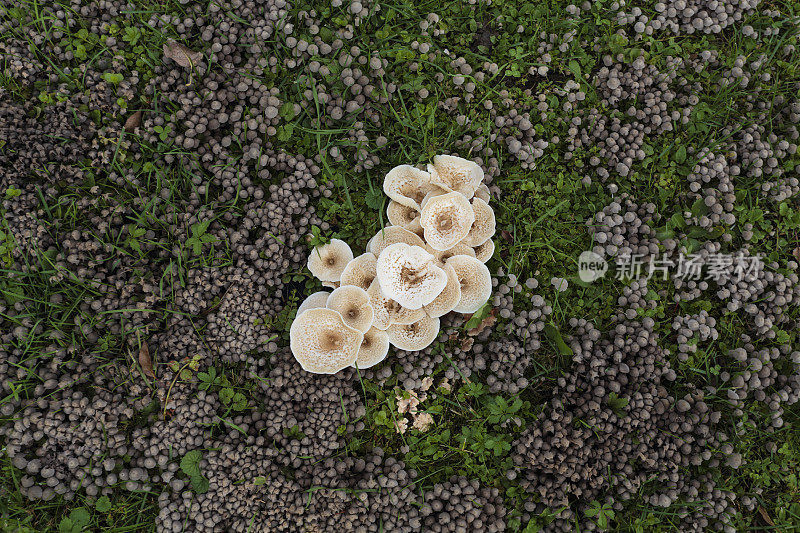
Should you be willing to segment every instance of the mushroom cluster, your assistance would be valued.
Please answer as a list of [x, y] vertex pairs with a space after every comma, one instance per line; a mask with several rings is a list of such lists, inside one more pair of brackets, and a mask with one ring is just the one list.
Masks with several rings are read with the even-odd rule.
[[300, 305], [290, 331], [291, 351], [304, 370], [319, 374], [332, 374], [351, 366], [364, 369], [374, 366], [386, 357], [390, 344], [404, 351], [422, 351], [435, 340], [440, 330], [440, 317], [452, 312], [471, 314], [483, 307], [491, 296], [492, 280], [486, 263], [494, 252], [493, 236], [496, 224], [488, 187], [482, 183], [485, 173], [477, 163], [456, 156], [437, 155], [425, 170], [408, 165], [398, 165], [385, 176], [383, 188], [391, 200], [386, 210], [390, 225], [382, 229], [369, 241], [366, 252], [356, 258], [347, 242], [336, 239], [315, 248], [308, 259], [308, 270], [333, 292], [319, 291], [309, 296]]

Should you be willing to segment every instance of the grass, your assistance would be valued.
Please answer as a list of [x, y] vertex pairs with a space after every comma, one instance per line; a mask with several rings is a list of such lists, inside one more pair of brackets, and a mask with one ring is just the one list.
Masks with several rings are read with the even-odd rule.
[[[578, 254], [594, 245], [585, 223], [620, 193], [631, 193], [640, 205], [649, 201], [657, 205], [657, 229], [667, 230], [673, 214], [693, 209], [685, 181], [701, 148], [720, 148], [741, 129], [761, 120], [744, 106], [755, 94], [763, 102], [796, 98], [799, 62], [797, 53], [786, 59], [780, 54], [787, 44], [797, 45], [797, 2], [770, 2], [785, 14], [781, 21], [759, 13], [717, 35], [673, 36], [663, 33], [637, 40], [620, 38], [607, 1], [594, 2], [591, 10], [576, 17], [566, 16], [566, 2], [553, 0], [523, 5], [501, 0], [471, 8], [461, 1], [415, 2], [391, 0], [355, 28], [352, 44], [389, 62], [375, 93], [386, 95], [389, 82], [398, 87], [395, 99], [378, 106], [383, 124], [359, 121], [369, 142], [356, 141], [350, 134], [358, 118], [331, 119], [315, 85], [289, 71], [268, 72], [260, 78], [280, 90], [281, 102], [300, 105], [300, 112], [283, 107], [275, 145], [290, 153], [321, 154], [322, 179], [334, 181], [333, 197], [319, 199], [316, 209], [331, 228], [322, 238], [339, 237], [359, 248], [387, 222], [381, 186], [382, 173], [395, 164], [427, 162], [436, 153], [459, 151], [464, 158], [481, 155], [455, 143], [467, 135], [477, 138], [496, 129], [486, 103], [491, 100], [500, 115], [510, 112], [500, 101], [509, 96], [530, 112], [539, 139], [566, 138], [573, 112], [562, 111], [564, 82], [577, 77], [584, 82], [600, 69], [604, 54], [622, 54], [629, 61], [642, 52], [648, 62], [664, 69], [668, 56], [692, 57], [704, 50], [715, 50], [728, 69], [740, 54], [750, 61], [765, 53], [772, 80], [719, 87], [719, 71], [681, 73], [701, 88], [690, 122], [671, 132], [646, 138], [646, 160], [637, 162], [614, 196], [586, 163], [597, 147], [582, 147], [565, 163], [561, 146], [554, 142], [532, 168], [523, 168], [500, 143], [489, 141], [502, 173], [494, 181], [504, 192], [494, 205], [498, 219], [497, 252], [489, 265], [524, 279], [535, 275], [553, 311], [549, 319], [555, 336], [545, 336], [528, 375], [532, 384], [517, 397], [490, 394], [479, 376], [423, 405], [436, 418], [436, 432], [397, 434], [394, 429], [397, 413], [393, 378], [382, 384], [360, 381], [367, 409], [365, 430], [349, 441], [346, 453], [358, 454], [368, 445], [379, 445], [420, 472], [419, 484], [425, 487], [458, 473], [501, 488], [512, 515], [511, 530], [532, 532], [552, 518], [546, 513], [523, 525], [518, 513], [526, 496], [505, 474], [511, 467], [510, 443], [542, 410], [555, 380], [571, 363], [559, 350], [558, 337], [568, 335], [570, 317], [585, 318], [607, 328], [625, 284], [610, 277], [587, 286], [576, 279]], [[132, 266], [159, 264], [159, 280], [133, 274], [130, 281], [153, 283], [158, 287], [156, 303], [139, 312], [152, 314], [154, 327], [164, 324], [176, 312], [175, 293], [193, 267], [219, 268], [233, 262], [228, 242], [205, 239], [207, 224], [183, 219], [185, 202], [196, 192], [210, 223], [234, 226], [242, 216], [244, 201], [220, 205], [205, 177], [182, 163], [196, 156], [173, 143], [174, 132], [159, 131], [155, 143], [133, 133], [101, 140], [115, 145], [112, 159], [97, 166], [86, 160], [72, 163], [86, 171], [86, 184], [53, 197], [40, 189], [41, 219], [52, 234], [89, 226], [111, 202], [84, 209], [82, 199], [107, 193], [120, 202], [119, 224], [97, 229], [91, 237]], [[60, 23], [38, 0], [26, 0], [17, 7], [0, 7], [0, 21], [7, 21], [0, 43], [18, 40], [29, 45], [42, 65], [56, 73], [68, 92], [110, 91], [115, 102], [111, 109], [91, 110], [97, 125], [122, 124], [134, 110], [168, 118], [180, 107], [157, 88], [151, 96], [141, 91], [162, 63], [162, 46], [167, 38], [181, 38], [171, 24], [162, 31], [148, 25], [151, 15], [185, 17], [189, 7], [174, 1], [139, 0], [112, 20], [104, 32], [127, 44], [108, 73], [130, 78], [136, 70], [139, 82], [130, 94], [115, 80], [100, 88], [78, 68], [112, 62], [112, 52], [100, 36], [88, 31], [90, 19], [56, 37]], [[100, 296], [104, 290], [69, 274], [61, 276], [51, 250], [38, 250], [25, 272], [2, 259], [17, 246], [2, 227], [5, 250], [0, 256], [0, 292], [8, 305], [27, 302], [19, 313], [0, 312], [6, 322], [27, 332], [3, 348], [18, 358], [8, 384], [15, 395], [32, 396], [37, 380], [30, 369], [47, 363], [55, 332], [57, 348], [71, 347], [109, 359], [129, 357], [125, 340], [153, 333], [131, 323], [131, 309], [96, 315], [84, 303]], [[786, 408], [784, 428], [767, 434], [768, 411], [754, 402], [738, 417], [726, 405], [723, 388], [713, 401], [723, 410], [734, 448], [745, 456], [742, 469], [713, 471], [720, 487], [759, 500], [755, 514], [740, 508], [736, 524], [740, 531], [788, 531], [800, 529], [800, 443], [797, 405]], [[157, 493], [119, 491], [101, 505], [82, 496], [73, 501], [29, 502], [19, 492], [20, 474], [0, 447], [0, 526], [5, 531], [153, 531], [157, 512]], [[717, 318], [720, 337], [685, 363], [675, 361], [677, 395], [682, 384], [710, 385], [734, 366], [726, 354], [750, 328], [740, 313], [727, 313], [718, 302], [706, 298], [675, 304], [672, 283], [653, 281], [650, 287], [658, 296], [658, 308], [644, 313], [655, 318], [663, 346], [675, 352], [672, 318], [706, 309]], [[758, 192], [759, 180], [739, 176], [736, 181], [739, 219], [753, 221], [762, 235], [754, 240], [754, 248], [783, 267], [800, 244], [797, 225]], [[667, 531], [676, 527], [679, 504], [663, 511], [644, 502], [647, 486], [607, 526], [615, 531]], [[13, 56], [0, 60], [0, 86], [17, 101], [35, 101], [37, 113], [59, 101], [56, 85], [27, 84], [8, 72]], [[495, 62], [497, 73], [483, 78], [465, 75], [477, 88], [470, 103], [452, 81], [455, 74], [442, 50], [467, 58], [473, 66]], [[572, 29], [577, 35], [565, 50], [553, 49], [547, 78], [527, 73], [539, 63], [540, 32], [562, 35]], [[296, 2], [289, 18], [313, 6], [324, 23], [320, 36], [341, 25], [347, 7], [334, 8], [325, 2]], [[378, 169], [355, 170], [352, 155], [362, 146], [382, 157]], [[321, 287], [304, 272], [289, 272], [298, 300]], [[338, 62], [323, 60], [333, 73], [321, 82], [333, 95], [344, 91]], [[281, 61], [292, 55], [279, 31], [263, 44]], [[418, 23], [432, 12], [439, 14], [440, 37], [422, 36]], [[740, 31], [745, 22], [757, 28], [780, 27], [780, 34], [756, 40]], [[80, 325], [102, 323], [118, 327], [97, 340], [86, 335]], [[766, 127], [780, 136], [786, 131], [774, 108], [767, 109]], [[251, 399], [253, 385], [232, 378], [226, 387]], [[264, 318], [286, 337], [290, 315]], [[569, 279], [569, 290], [557, 294], [548, 283], [553, 276]], [[586, 83], [584, 109], [599, 105], [599, 95]], [[62, 63], [51, 50], [57, 46], [73, 52], [74, 59]], [[550, 103], [546, 121], [539, 120], [538, 93]], [[159, 252], [176, 248], [187, 252], [166, 263]], [[439, 105], [454, 95], [462, 99], [451, 114]], [[429, 43], [437, 58], [414, 50], [412, 42]], [[206, 47], [194, 32], [184, 43], [195, 51]], [[731, 249], [744, 244], [738, 225], [732, 229]], [[130, 158], [127, 142], [139, 144], [143, 158]], [[800, 162], [796, 153], [780, 162], [791, 170]], [[44, 34], [44, 43], [34, 43], [26, 29]], [[220, 375], [235, 376], [236, 369], [219, 364]], [[580, 43], [597, 38], [599, 53]], [[346, 156], [341, 163], [329, 154], [332, 147]], [[390, 141], [381, 148], [374, 141], [380, 134]], [[788, 342], [797, 343], [797, 332], [787, 330]], [[437, 378], [453, 363], [446, 356]], [[787, 209], [800, 209], [795, 198], [787, 202]], [[775, 452], [765, 447], [768, 442], [782, 443]], [[652, 12], [654, 2], [643, 2], [644, 12]], [[758, 348], [777, 344], [758, 338]], [[300, 23], [296, 34], [311, 39]], [[424, 87], [430, 94], [422, 100], [416, 94]], [[160, 201], [153, 191], [168, 191]], [[507, 423], [516, 416], [523, 426]], [[798, 320], [796, 306], [788, 317]]]

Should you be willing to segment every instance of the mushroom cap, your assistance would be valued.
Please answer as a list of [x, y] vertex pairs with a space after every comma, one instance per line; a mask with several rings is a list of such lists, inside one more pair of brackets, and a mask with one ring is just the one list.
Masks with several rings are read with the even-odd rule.
[[370, 298], [366, 291], [360, 287], [352, 285], [342, 286], [334, 290], [327, 299], [326, 307], [336, 311], [340, 314], [347, 325], [364, 333], [369, 330], [372, 324], [374, 316], [374, 311], [370, 304]]
[[343, 286], [348, 285], [354, 285], [363, 289], [367, 290], [376, 276], [376, 269], [377, 257], [368, 251], [349, 262], [342, 273], [340, 282]]
[[307, 266], [313, 275], [323, 282], [338, 282], [342, 272], [348, 263], [353, 259], [353, 255], [352, 251], [347, 243], [339, 239], [332, 239], [330, 243], [320, 246], [314, 248], [308, 258]]
[[442, 267], [447, 275], [447, 284], [444, 289], [436, 298], [433, 302], [424, 307], [425, 313], [431, 317], [441, 317], [454, 309], [461, 302], [461, 286], [457, 275], [452, 265], [446, 264]]
[[407, 206], [393, 200], [392, 199], [387, 207], [387, 215], [389, 222], [393, 225], [405, 227], [407, 226], [419, 218], [419, 211], [412, 207]]
[[338, 312], [325, 308], [306, 310], [294, 320], [290, 328], [290, 344], [291, 352], [304, 370], [317, 374], [332, 374], [353, 364], [356, 358], [363, 339], [363, 333], [356, 329], [349, 327]]
[[420, 217], [420, 223], [424, 230], [425, 242], [433, 249], [442, 251], [453, 247], [467, 236], [475, 220], [474, 210], [465, 196], [458, 192], [451, 192], [446, 194], [433, 197], [426, 202]]
[[489, 239], [482, 244], [474, 248], [474, 253], [476, 254], [476, 258], [483, 263], [486, 263], [493, 256], [495, 249], [495, 245], [492, 239]]
[[443, 251], [435, 250], [429, 247], [425, 248], [436, 257], [438, 266], [442, 267], [443, 264], [451, 257], [457, 255], [467, 255], [471, 257], [475, 257], [476, 253], [472, 247], [465, 245], [463, 241], [458, 243], [453, 247]]
[[433, 164], [428, 166], [431, 183], [446, 190], [459, 192], [468, 198], [472, 198], [484, 177], [484, 173], [481, 167], [474, 162], [456, 156], [444, 155], [438, 155], [433, 157]]
[[297, 310], [296, 315], [297, 316], [301, 315], [306, 310], [310, 309], [325, 308], [328, 298], [331, 293], [326, 291], [318, 291], [307, 297], [300, 305]]
[[430, 345], [436, 338], [440, 329], [440, 321], [438, 317], [425, 316], [412, 324], [401, 325], [399, 324], [392, 324], [387, 330], [388, 339], [391, 344], [400, 349], [408, 351], [415, 351], [424, 349]]
[[493, 209], [486, 202], [476, 197], [472, 199], [471, 203], [474, 214], [474, 220], [468, 234], [464, 239], [464, 243], [472, 247], [479, 246], [494, 236], [496, 229], [496, 222]]
[[389, 338], [386, 332], [373, 327], [365, 333], [355, 363], [351, 366], [361, 369], [365, 369], [373, 366], [384, 360], [388, 354], [389, 344]]
[[383, 250], [378, 258], [376, 267], [378, 280], [383, 293], [403, 306], [413, 310], [419, 309], [433, 301], [442, 291], [447, 283], [447, 277], [445, 272], [437, 266], [435, 257], [420, 246], [410, 246], [404, 243], [396, 243]]
[[439, 196], [453, 192], [437, 187], [435, 189], [428, 192], [425, 196], [420, 204], [422, 210], [430, 199]]
[[368, 243], [368, 250], [378, 258], [382, 251], [389, 246], [398, 243], [404, 243], [408, 245], [424, 247], [425, 244], [421, 237], [409, 230], [399, 226], [388, 226], [379, 231]]
[[446, 264], [451, 265], [455, 271], [461, 287], [461, 299], [458, 304], [453, 310], [460, 313], [474, 313], [484, 305], [491, 295], [492, 287], [491, 275], [486, 265], [475, 258], [464, 255], [457, 255], [448, 259]]
[[478, 187], [475, 192], [475, 196], [483, 200], [489, 205], [491, 199], [491, 195], [490, 191], [488, 187], [485, 183], [481, 183]]
[[330, 282], [324, 281], [320, 283], [323, 287], [333, 289], [339, 288], [341, 285], [340, 281]]
[[419, 217], [413, 221], [404, 228], [410, 231], [418, 236], [424, 241], [424, 230], [421, 225]]
[[374, 311], [373, 327], [378, 329], [385, 330], [392, 324], [407, 324], [412, 323], [420, 319], [425, 314], [423, 309], [412, 310], [404, 307], [384, 294], [377, 279], [376, 279], [367, 291], [370, 297], [370, 302]]
[[383, 188], [386, 195], [393, 200], [401, 204], [415, 209], [420, 210], [420, 203], [427, 193], [434, 188], [430, 180], [430, 174], [424, 170], [418, 169], [409, 165], [399, 165], [390, 170], [386, 175], [384, 179]]

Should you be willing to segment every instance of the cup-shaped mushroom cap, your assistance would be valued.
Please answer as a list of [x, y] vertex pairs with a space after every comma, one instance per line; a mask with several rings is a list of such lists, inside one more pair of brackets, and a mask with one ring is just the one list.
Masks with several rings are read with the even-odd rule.
[[438, 266], [442, 267], [445, 262], [451, 257], [457, 255], [467, 255], [471, 257], [475, 257], [476, 253], [472, 247], [465, 245], [463, 241], [458, 243], [450, 249], [439, 251], [429, 247], [425, 248], [436, 257]]
[[484, 305], [491, 295], [492, 285], [490, 273], [486, 265], [475, 258], [464, 255], [459, 255], [449, 258], [446, 264], [451, 265], [454, 269], [459, 281], [461, 289], [461, 299], [458, 304], [453, 310], [460, 313], [474, 313]]
[[339, 288], [341, 285], [340, 281], [330, 282], [324, 281], [320, 283], [323, 287], [333, 289]]
[[426, 194], [421, 203], [420, 204], [422, 210], [429, 200], [435, 197], [447, 194], [453, 191], [449, 191], [438, 187]]
[[479, 246], [494, 236], [496, 229], [496, 222], [493, 209], [486, 202], [476, 197], [472, 199], [471, 203], [474, 214], [474, 220], [468, 234], [464, 239], [464, 243], [472, 247]]
[[379, 257], [382, 251], [389, 246], [398, 243], [404, 243], [411, 246], [417, 246], [424, 247], [424, 241], [417, 235], [408, 229], [398, 226], [388, 226], [379, 231], [369, 242], [367, 249], [377, 257]]
[[420, 237], [424, 243], [424, 230], [421, 225], [419, 217], [418, 217], [408, 225], [404, 228]]
[[377, 256], [369, 252], [367, 252], [355, 258], [348, 263], [341, 275], [341, 281], [342, 286], [353, 285], [361, 288], [367, 290], [376, 276], [376, 270]]
[[446, 190], [458, 192], [471, 199], [484, 178], [484, 173], [481, 167], [474, 162], [456, 156], [444, 155], [438, 155], [433, 157], [433, 164], [428, 166], [431, 183]]
[[493, 256], [495, 249], [495, 245], [492, 239], [489, 239], [482, 244], [474, 248], [474, 252], [477, 259], [483, 263], [486, 263]]
[[391, 325], [387, 330], [387, 334], [389, 338], [389, 342], [397, 348], [408, 351], [415, 351], [424, 349], [430, 345], [436, 338], [440, 329], [440, 320], [436, 317], [424, 316], [423, 318], [414, 323], [405, 325], [395, 324]]
[[374, 316], [374, 311], [370, 304], [370, 299], [366, 291], [359, 287], [352, 285], [338, 287], [331, 293], [326, 302], [326, 307], [336, 311], [340, 314], [347, 325], [362, 332], [368, 331], [372, 324]]
[[401, 305], [410, 309], [419, 309], [433, 301], [445, 287], [447, 283], [447, 277], [445, 272], [437, 266], [435, 257], [420, 246], [410, 246], [404, 243], [397, 243], [388, 247], [379, 255], [376, 267], [377, 279], [384, 294]]
[[490, 191], [488, 187], [485, 183], [481, 183], [476, 190], [475, 197], [477, 197], [489, 204], [491, 199], [491, 195]]
[[420, 204], [422, 200], [428, 192], [435, 188], [430, 180], [430, 174], [424, 170], [418, 169], [409, 165], [400, 165], [390, 170], [385, 176], [383, 186], [385, 194], [391, 199], [403, 205], [419, 210], [421, 209]]
[[407, 324], [412, 323], [420, 319], [424, 314], [423, 308], [412, 310], [404, 307], [384, 294], [377, 279], [376, 279], [370, 287], [367, 292], [370, 297], [370, 302], [374, 312], [373, 327], [381, 330], [385, 330], [392, 324]]
[[385, 359], [389, 348], [389, 339], [386, 332], [373, 327], [365, 333], [356, 361], [352, 366], [361, 369], [365, 369], [373, 366], [379, 363]]
[[406, 206], [395, 201], [392, 199], [387, 207], [387, 216], [389, 221], [392, 225], [405, 227], [407, 226], [419, 218], [419, 211], [412, 207]]
[[320, 246], [314, 248], [308, 258], [308, 268], [314, 276], [323, 282], [338, 282], [342, 272], [346, 266], [354, 257], [352, 251], [347, 243], [338, 239], [332, 239], [330, 243]]
[[453, 247], [467, 236], [475, 219], [474, 210], [465, 196], [457, 192], [453, 192], [433, 197], [426, 202], [420, 217], [420, 223], [424, 230], [424, 240], [433, 249], [442, 251]]
[[290, 350], [303, 369], [309, 372], [319, 374], [333, 374], [353, 364], [356, 360], [363, 338], [362, 332], [347, 325], [339, 313], [331, 309], [321, 308], [306, 310], [294, 320], [290, 328]]
[[331, 293], [327, 291], [320, 291], [312, 294], [303, 301], [298, 308], [296, 315], [297, 316], [301, 315], [306, 310], [310, 309], [325, 308], [328, 298]]
[[441, 317], [454, 309], [461, 302], [461, 289], [458, 277], [452, 265], [446, 264], [442, 267], [447, 275], [447, 284], [444, 289], [431, 304], [424, 306], [425, 313], [431, 317]]

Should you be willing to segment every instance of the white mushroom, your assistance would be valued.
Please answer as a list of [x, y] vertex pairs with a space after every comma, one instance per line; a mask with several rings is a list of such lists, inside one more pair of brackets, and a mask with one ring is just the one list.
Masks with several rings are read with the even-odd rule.
[[420, 246], [410, 246], [404, 243], [397, 243], [388, 247], [379, 255], [376, 267], [378, 282], [383, 293], [403, 306], [413, 310], [419, 309], [433, 301], [442, 291], [447, 283], [447, 274], [437, 266], [435, 257]]
[[294, 320], [290, 328], [290, 350], [303, 369], [309, 372], [319, 374], [333, 374], [353, 364], [356, 360], [363, 338], [362, 332], [346, 325], [341, 315], [336, 311], [325, 308], [306, 310]]
[[363, 333], [369, 330], [373, 322], [374, 312], [370, 304], [370, 298], [365, 290], [359, 287], [352, 285], [342, 286], [334, 290], [327, 299], [326, 307], [336, 311], [340, 314], [347, 325], [353, 328], [357, 329]]
[[474, 162], [456, 156], [444, 155], [436, 155], [433, 160], [433, 164], [428, 166], [431, 183], [446, 190], [459, 192], [468, 198], [472, 198], [483, 179], [484, 173], [480, 166]]
[[310, 309], [325, 308], [328, 297], [331, 293], [326, 291], [320, 291], [312, 294], [305, 299], [300, 305], [296, 313], [296, 317], [300, 315], [306, 310]]
[[425, 313], [431, 317], [441, 317], [454, 309], [461, 302], [461, 291], [460, 282], [452, 265], [444, 264], [443, 269], [447, 275], [447, 284], [444, 289], [433, 302], [424, 307]]
[[453, 267], [458, 277], [461, 288], [461, 299], [459, 303], [453, 310], [460, 313], [474, 313], [483, 306], [491, 295], [492, 285], [490, 273], [486, 265], [475, 258], [464, 255], [457, 255], [448, 259], [447, 264]]
[[426, 249], [436, 257], [438, 266], [442, 267], [443, 264], [451, 257], [457, 255], [467, 255], [475, 258], [476, 252], [472, 247], [468, 246], [462, 242], [460, 242], [451, 248], [442, 251], [434, 250], [433, 248], [427, 247]]
[[370, 297], [370, 303], [374, 311], [373, 327], [383, 330], [385, 330], [392, 324], [407, 324], [412, 323], [420, 319], [425, 314], [423, 308], [412, 310], [404, 307], [397, 302], [387, 297], [381, 290], [377, 278], [370, 287], [367, 292]]
[[482, 244], [474, 248], [474, 252], [477, 259], [483, 263], [486, 263], [493, 256], [495, 249], [495, 245], [492, 239], [489, 239]]
[[387, 333], [390, 343], [400, 349], [408, 351], [415, 351], [424, 349], [430, 345], [436, 338], [440, 329], [440, 322], [439, 318], [425, 316], [418, 321], [411, 324], [404, 325], [394, 324], [388, 328]]
[[419, 210], [421, 209], [420, 203], [427, 193], [434, 188], [430, 180], [430, 176], [428, 172], [416, 168], [409, 165], [400, 165], [390, 170], [386, 175], [384, 179], [383, 187], [385, 194], [395, 201], [403, 205]]
[[352, 366], [361, 369], [369, 368], [379, 363], [385, 359], [389, 348], [389, 338], [386, 332], [373, 327], [365, 333], [356, 361]]
[[424, 240], [433, 249], [442, 251], [453, 247], [467, 236], [475, 219], [475, 214], [473, 209], [466, 197], [458, 192], [452, 192], [447, 194], [436, 196], [429, 199], [422, 210], [420, 218], [420, 223], [424, 230]]
[[481, 183], [477, 189], [476, 188], [475, 196], [481, 199], [489, 204], [491, 199], [491, 195], [490, 191], [488, 187], [485, 183]]
[[377, 257], [369, 251], [355, 258], [348, 263], [341, 275], [341, 283], [343, 286], [348, 285], [354, 285], [360, 287], [365, 290], [369, 288], [376, 275], [376, 269]]
[[471, 203], [474, 214], [474, 220], [468, 234], [464, 239], [464, 243], [473, 247], [481, 245], [493, 236], [496, 230], [496, 222], [493, 209], [486, 202], [476, 197], [472, 199]]
[[314, 276], [323, 282], [338, 282], [342, 272], [348, 263], [353, 259], [353, 255], [352, 251], [347, 243], [338, 239], [332, 239], [330, 243], [320, 246], [314, 248], [308, 258], [308, 268]]
[[390, 226], [382, 229], [369, 241], [368, 246], [369, 251], [378, 257], [384, 249], [391, 245], [398, 243], [404, 243], [411, 246], [417, 246], [424, 247], [425, 244], [421, 237], [409, 230], [399, 226]]
[[413, 207], [409, 207], [393, 200], [392, 199], [387, 207], [387, 215], [389, 222], [393, 225], [405, 227], [407, 226], [419, 218], [419, 211]]

